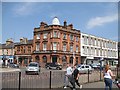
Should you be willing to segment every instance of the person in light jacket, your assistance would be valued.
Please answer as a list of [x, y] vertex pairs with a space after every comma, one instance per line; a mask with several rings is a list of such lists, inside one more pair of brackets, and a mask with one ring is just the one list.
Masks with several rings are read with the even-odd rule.
[[73, 71], [73, 69], [71, 65], [72, 64], [67, 63], [67, 67], [65, 77], [65, 84], [64, 89], [68, 87], [69, 87], [69, 82], [70, 82]]
[[108, 90], [109, 87], [109, 90], [112, 90], [112, 81], [113, 83], [112, 78], [116, 77], [115, 76], [111, 70], [110, 69], [109, 65], [106, 65], [105, 68], [103, 76], [104, 75], [105, 88], [105, 90]]

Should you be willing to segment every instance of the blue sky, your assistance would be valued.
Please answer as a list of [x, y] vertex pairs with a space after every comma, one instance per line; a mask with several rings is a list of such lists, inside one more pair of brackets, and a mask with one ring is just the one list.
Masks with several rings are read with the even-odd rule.
[[116, 2], [30, 2], [2, 2], [2, 43], [3, 43], [9, 38], [13, 38], [17, 43], [21, 37], [25, 37], [29, 39], [32, 39], [33, 37], [33, 31], [35, 27], [39, 27], [41, 21], [42, 22], [43, 21], [50, 25], [52, 24], [52, 19], [56, 16], [59, 18], [61, 26], [62, 24], [63, 26], [63, 21], [66, 20], [68, 25], [72, 23], [74, 26], [74, 28], [80, 30], [81, 32], [91, 34], [96, 36], [105, 38], [113, 40], [118, 41], [118, 3]]

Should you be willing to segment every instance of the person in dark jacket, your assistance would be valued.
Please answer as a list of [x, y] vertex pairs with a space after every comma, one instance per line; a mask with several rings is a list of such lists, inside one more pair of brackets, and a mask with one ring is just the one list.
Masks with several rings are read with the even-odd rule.
[[80, 76], [79, 71], [76, 66], [75, 64], [74, 66], [74, 70], [72, 74], [74, 80], [73, 81], [73, 85], [72, 83], [73, 87], [73, 90], [75, 90], [76, 86], [75, 88], [75, 83], [79, 86], [80, 90], [82, 88], [82, 84], [81, 86], [79, 82], [78, 79], [79, 81], [79, 74]]

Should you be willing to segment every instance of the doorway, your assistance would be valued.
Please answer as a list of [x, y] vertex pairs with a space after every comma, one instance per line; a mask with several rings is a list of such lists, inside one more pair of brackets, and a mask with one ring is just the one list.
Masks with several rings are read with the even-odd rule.
[[56, 63], [57, 61], [57, 56], [52, 56], [52, 63]]

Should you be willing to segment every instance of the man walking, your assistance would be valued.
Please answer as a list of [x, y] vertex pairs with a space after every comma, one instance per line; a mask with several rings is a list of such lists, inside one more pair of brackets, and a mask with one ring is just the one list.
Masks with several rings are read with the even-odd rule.
[[78, 83], [79, 77], [80, 73], [79, 75], [79, 71], [76, 66], [75, 64], [74, 66], [74, 70], [72, 74], [73, 78], [73, 83], [72, 81], [73, 89], [74, 90], [75, 90], [76, 86], [75, 88], [75, 83], [79, 86], [80, 90], [82, 88], [82, 84], [81, 86], [79, 82]]
[[71, 77], [72, 77], [73, 70], [71, 66], [72, 65], [68, 63], [67, 66], [65, 78], [65, 84], [64, 89], [68, 87], [66, 86], [69, 86], [69, 82], [71, 81]]

